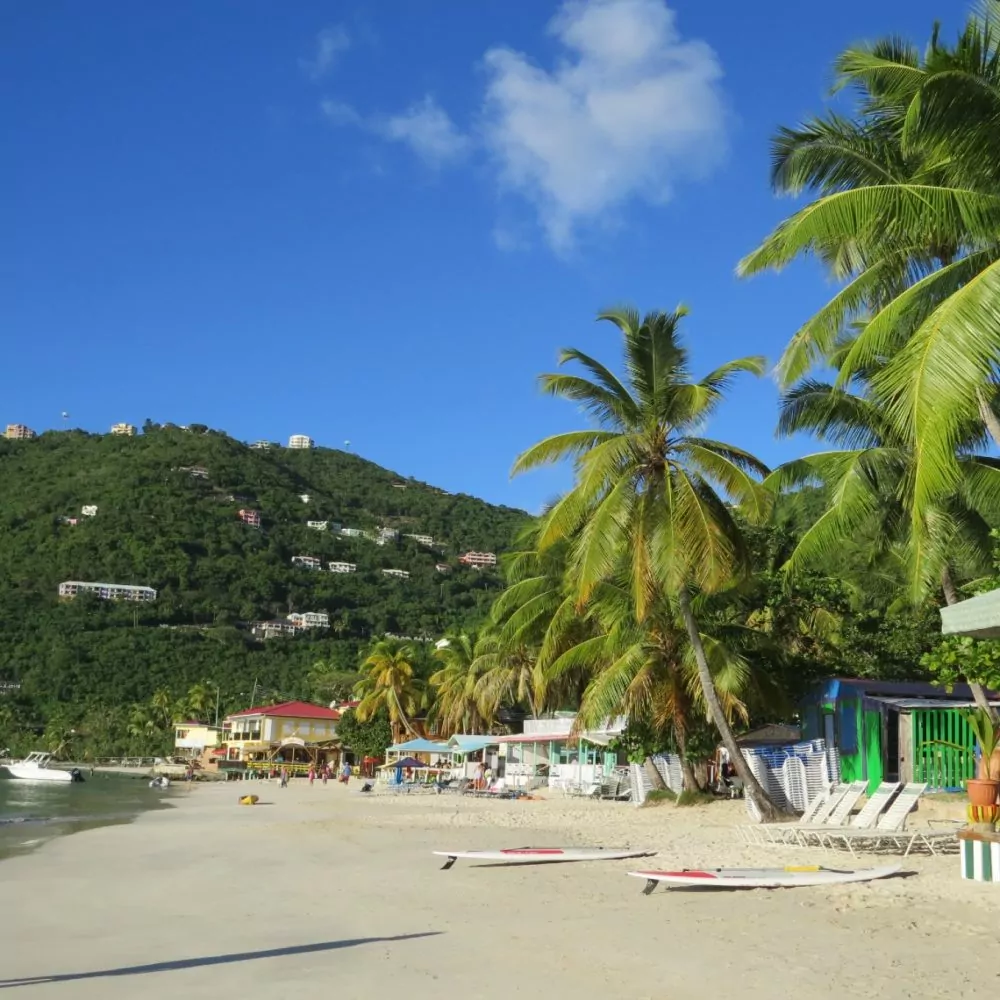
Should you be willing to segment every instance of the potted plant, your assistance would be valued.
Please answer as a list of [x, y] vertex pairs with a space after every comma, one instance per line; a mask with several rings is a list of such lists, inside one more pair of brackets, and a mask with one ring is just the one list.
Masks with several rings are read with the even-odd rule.
[[980, 748], [981, 754], [979, 777], [966, 780], [966, 784], [970, 805], [975, 807], [995, 805], [1000, 791], [1000, 770], [996, 753], [1000, 748], [1000, 727], [988, 711], [976, 709], [966, 713], [966, 718]]

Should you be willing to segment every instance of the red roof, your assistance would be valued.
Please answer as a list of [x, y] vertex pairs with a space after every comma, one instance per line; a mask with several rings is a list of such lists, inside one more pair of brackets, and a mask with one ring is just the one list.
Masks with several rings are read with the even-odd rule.
[[274, 705], [257, 707], [230, 714], [229, 718], [259, 715], [273, 717], [286, 717], [306, 719], [320, 719], [332, 721], [340, 720], [341, 713], [323, 706], [301, 701], [291, 701]]

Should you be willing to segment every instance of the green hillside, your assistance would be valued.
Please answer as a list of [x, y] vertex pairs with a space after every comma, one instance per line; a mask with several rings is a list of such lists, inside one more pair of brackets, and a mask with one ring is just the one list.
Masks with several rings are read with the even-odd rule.
[[[308, 670], [320, 658], [338, 669], [354, 669], [358, 648], [374, 634], [438, 635], [447, 628], [475, 622], [484, 614], [500, 582], [495, 573], [462, 568], [456, 557], [468, 550], [503, 551], [527, 515], [403, 478], [353, 454], [332, 450], [253, 449], [217, 431], [148, 426], [135, 438], [73, 432], [47, 433], [32, 441], [0, 441], [0, 680], [21, 685], [5, 697], [6, 713], [43, 721], [69, 704], [106, 706], [144, 700], [163, 687], [178, 695], [199, 681], [220, 686], [224, 702], [243, 704], [252, 685], [268, 696], [311, 694]], [[156, 587], [159, 600], [150, 604], [115, 603], [88, 596], [59, 601], [58, 584], [67, 580], [139, 584]], [[331, 631], [262, 642], [253, 639], [244, 623], [285, 616], [290, 612], [327, 611]], [[384, 545], [307, 528], [306, 520], [325, 520], [368, 531], [390, 527], [401, 534]], [[357, 573], [339, 574], [296, 568], [290, 561], [296, 554], [357, 564]], [[240, 522], [240, 507], [261, 512], [260, 530]], [[402, 536], [407, 533], [433, 536], [434, 549]], [[383, 576], [386, 567], [408, 571], [407, 581]], [[97, 505], [96, 517], [80, 516], [83, 505]], [[448, 575], [434, 569], [438, 562], [451, 566]]]

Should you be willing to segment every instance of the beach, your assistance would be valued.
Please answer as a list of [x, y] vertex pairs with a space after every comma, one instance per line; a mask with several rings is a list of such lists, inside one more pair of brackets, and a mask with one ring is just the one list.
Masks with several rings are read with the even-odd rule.
[[[742, 802], [720, 802], [704, 807], [635, 809], [627, 805], [559, 799], [517, 802], [434, 796], [363, 797], [354, 790], [295, 782], [287, 791], [263, 782], [252, 789], [263, 801], [253, 809], [236, 805], [241, 785], [196, 786], [171, 795], [172, 809], [142, 814], [131, 824], [84, 831], [0, 862], [0, 906], [6, 915], [0, 985], [33, 997], [293, 997], [320, 990], [351, 999], [393, 993], [418, 1000], [454, 995], [470, 998], [696, 998], [733, 991], [750, 1000], [794, 994], [801, 1000], [839, 995], [888, 998], [993, 995], [996, 975], [985, 956], [992, 951], [998, 888], [959, 880], [956, 856], [907, 858], [902, 867], [911, 877], [835, 887], [729, 892], [661, 891], [642, 897], [642, 881], [624, 876], [630, 868], [827, 863], [848, 867], [847, 856], [794, 848], [750, 848], [739, 843], [734, 826], [746, 820]], [[430, 851], [531, 845], [636, 846], [659, 850], [656, 860], [482, 868], [465, 861], [444, 872]]]
[[164, 807], [164, 799], [160, 792], [150, 789], [145, 778], [89, 774], [85, 783], [32, 782], [9, 779], [0, 768], [0, 860], [11, 854], [34, 850], [49, 839], [93, 827], [128, 822], [140, 812]]

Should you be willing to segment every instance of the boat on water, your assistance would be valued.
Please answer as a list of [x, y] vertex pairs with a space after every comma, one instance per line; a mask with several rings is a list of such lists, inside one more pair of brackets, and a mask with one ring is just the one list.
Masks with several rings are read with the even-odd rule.
[[83, 776], [78, 768], [66, 770], [51, 766], [52, 754], [44, 752], [32, 752], [21, 761], [4, 763], [2, 767], [15, 779], [32, 781], [61, 782], [66, 783], [84, 781]]

